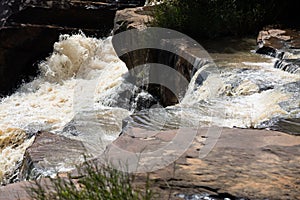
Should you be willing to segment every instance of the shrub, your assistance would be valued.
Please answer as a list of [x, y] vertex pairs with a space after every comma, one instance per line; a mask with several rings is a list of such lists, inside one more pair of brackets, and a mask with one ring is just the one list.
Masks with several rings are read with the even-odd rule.
[[34, 185], [30, 188], [29, 194], [33, 199], [42, 200], [51, 200], [55, 199], [60, 200], [114, 200], [118, 199], [127, 200], [148, 200], [152, 199], [153, 192], [150, 189], [149, 181], [149, 177], [147, 177], [144, 190], [136, 188], [133, 183], [135, 178], [134, 174], [130, 174], [119, 171], [110, 166], [106, 166], [98, 167], [97, 164], [86, 162], [83, 168], [78, 168], [81, 177], [78, 181], [77, 186], [70, 175], [66, 178], [50, 178], [50, 184], [46, 184], [38, 180], [36, 180]]
[[188, 34], [192, 36], [199, 36], [214, 37], [228, 35], [241, 35], [255, 33], [264, 25], [275, 21], [278, 17], [284, 8], [280, 8], [285, 3], [278, 3], [278, 1], [272, 0], [192, 0], [165, 0], [164, 3], [157, 6], [154, 12], [154, 20], [152, 25], [174, 29]]

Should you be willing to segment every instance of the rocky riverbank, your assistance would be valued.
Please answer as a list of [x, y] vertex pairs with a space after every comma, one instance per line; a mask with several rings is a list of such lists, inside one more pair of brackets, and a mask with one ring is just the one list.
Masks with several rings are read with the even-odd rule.
[[[154, 171], [150, 175], [153, 189], [157, 192], [156, 199], [180, 199], [179, 196], [208, 193], [214, 199], [260, 199], [298, 199], [299, 195], [300, 153], [300, 137], [289, 135], [280, 132], [260, 130], [238, 129], [232, 129], [224, 128], [221, 135], [212, 151], [205, 158], [199, 159], [199, 152], [205, 145], [209, 145], [206, 141], [210, 141], [206, 137], [208, 129], [202, 128], [197, 130], [197, 134], [191, 145], [185, 153], [175, 162], [162, 169]], [[161, 145], [172, 141], [176, 135], [178, 130], [157, 132], [149, 137], [139, 137], [138, 133], [142, 130], [132, 129], [129, 134], [125, 131], [113, 144], [125, 149], [130, 152], [138, 154], [146, 150], [151, 151], [161, 148]], [[24, 182], [20, 182], [0, 188], [0, 200], [17, 199], [25, 200], [29, 198], [23, 187], [30, 183]], [[38, 144], [40, 140], [36, 139], [35, 144], [26, 152], [33, 152], [38, 151], [37, 157], [32, 159], [46, 160], [53, 164], [52, 160], [53, 156], [47, 151], [40, 151]], [[108, 154], [113, 154], [110, 151], [114, 149], [109, 146], [101, 158], [106, 158]], [[172, 152], [167, 150], [161, 157], [168, 157]], [[184, 129], [186, 134], [194, 129]], [[68, 141], [68, 145], [72, 145], [73, 141]], [[144, 179], [137, 180], [137, 184]], [[136, 136], [132, 137], [133, 131]], [[52, 151], [51, 147], [48, 151]]]

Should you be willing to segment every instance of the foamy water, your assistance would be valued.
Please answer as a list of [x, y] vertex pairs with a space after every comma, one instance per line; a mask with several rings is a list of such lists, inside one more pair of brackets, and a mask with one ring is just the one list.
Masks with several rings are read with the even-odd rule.
[[[111, 38], [103, 39], [89, 38], [81, 34], [71, 36], [62, 35], [58, 42], [54, 44], [54, 50], [52, 55], [40, 64], [41, 74], [30, 83], [24, 85], [14, 94], [1, 100], [0, 111], [0, 178], [13, 172], [17, 162], [21, 161], [26, 148], [31, 144], [34, 138], [30, 136], [40, 130], [49, 131], [82, 141], [90, 154], [98, 155], [120, 134], [122, 127], [122, 120], [133, 113], [125, 107], [118, 107], [116, 102], [120, 101], [122, 90], [132, 90], [132, 86], [125, 84], [123, 76], [127, 71], [125, 64], [116, 56], [111, 43]], [[230, 127], [259, 127], [264, 122], [276, 117], [300, 117], [300, 95], [296, 83], [300, 81], [299, 75], [292, 74], [273, 68], [274, 60], [269, 59], [268, 62], [248, 62], [238, 63], [232, 62], [220, 67], [217, 73], [209, 75], [202, 85], [198, 86], [193, 79], [189, 85], [189, 89], [180, 104], [163, 109], [157, 109], [150, 115], [137, 114], [137, 123], [161, 127], [176, 127], [181, 126], [194, 127], [214, 125]], [[142, 94], [147, 98], [148, 93]]]
[[[67, 35], [62, 35], [59, 42], [54, 44], [54, 53], [44, 62], [40, 64], [41, 71], [41, 75], [31, 82], [23, 86], [14, 94], [1, 100], [0, 109], [0, 180], [3, 175], [11, 173], [14, 169], [16, 162], [21, 160], [25, 150], [31, 143], [33, 139], [27, 139], [27, 136], [40, 130], [44, 130], [59, 133], [67, 123], [71, 121], [76, 114], [73, 106], [74, 92], [80, 81], [89, 81], [98, 80], [97, 87], [92, 96], [99, 98], [122, 82], [122, 74], [127, 71], [125, 64], [116, 57], [109, 38], [104, 40], [86, 37], [81, 34], [69, 36]], [[8, 134], [13, 130], [17, 130], [23, 133], [28, 133], [21, 136], [24, 140], [20, 146], [14, 147], [15, 134]], [[121, 123], [113, 136], [105, 137], [103, 133], [103, 137], [111, 142], [117, 136], [121, 129]], [[121, 114], [125, 116], [129, 114], [127, 110], [121, 110]], [[2, 140], [10, 140], [5, 145], [1, 144]], [[117, 116], [121, 122], [122, 116]]]

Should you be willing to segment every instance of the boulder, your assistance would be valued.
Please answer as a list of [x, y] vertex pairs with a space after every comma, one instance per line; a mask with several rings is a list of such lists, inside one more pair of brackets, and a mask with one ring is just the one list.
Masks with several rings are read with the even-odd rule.
[[19, 179], [22, 180], [34, 179], [42, 175], [47, 176], [51, 176], [60, 171], [69, 170], [73, 169], [76, 165], [81, 163], [84, 161], [84, 157], [83, 157], [86, 152], [84, 145], [79, 141], [70, 139], [63, 136], [58, 135], [48, 132], [41, 132], [37, 134], [37, 135], [33, 143], [26, 151], [24, 157], [23, 162], [20, 169]]
[[31, 186], [32, 185], [28, 182], [20, 182], [12, 184], [2, 187], [0, 187], [0, 200], [29, 200], [31, 199], [29, 194], [27, 192], [25, 188], [27, 188]]
[[114, 34], [116, 34], [127, 30], [134, 29], [144, 30], [153, 18], [152, 16], [153, 8], [152, 6], [143, 6], [145, 7], [130, 8], [119, 10], [116, 13], [114, 21], [114, 31], [113, 29]]

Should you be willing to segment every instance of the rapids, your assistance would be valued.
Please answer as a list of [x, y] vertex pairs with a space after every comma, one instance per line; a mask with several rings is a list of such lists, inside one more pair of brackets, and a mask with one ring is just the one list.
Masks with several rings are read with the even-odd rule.
[[[127, 69], [124, 63], [119, 59], [114, 51], [111, 41], [111, 37], [100, 39], [87, 37], [82, 33], [71, 35], [61, 35], [58, 42], [54, 44], [53, 53], [40, 64], [40, 74], [31, 82], [23, 85], [12, 95], [1, 99], [0, 108], [0, 180], [11, 175], [16, 168], [16, 163], [21, 162], [26, 148], [33, 142], [35, 132], [43, 130], [49, 131], [82, 141], [91, 155], [99, 155], [107, 145], [117, 138], [122, 129], [122, 122], [127, 122], [127, 128], [131, 126], [154, 130], [163, 130], [181, 127], [201, 127], [215, 125], [225, 127], [256, 128], [268, 128], [279, 118], [300, 118], [300, 94], [299, 90], [300, 80], [299, 74], [292, 74], [272, 67], [277, 60], [257, 55], [248, 50], [226, 53], [214, 52], [210, 54], [218, 66], [218, 71], [209, 75], [200, 86], [194, 77], [185, 95], [181, 100], [179, 104], [165, 108], [157, 106], [146, 110], [138, 111], [134, 110], [136, 102], [126, 99], [121, 101], [133, 105], [118, 107], [118, 103], [122, 97], [122, 91], [138, 89], [124, 81]], [[144, 91], [139, 94], [146, 100], [153, 97]], [[201, 72], [205, 66], [196, 73]]]

